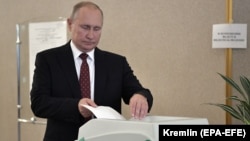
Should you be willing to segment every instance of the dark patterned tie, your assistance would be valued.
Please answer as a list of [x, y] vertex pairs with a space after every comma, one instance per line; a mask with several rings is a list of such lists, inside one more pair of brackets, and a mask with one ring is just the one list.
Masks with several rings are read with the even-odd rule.
[[88, 55], [86, 53], [82, 53], [80, 56], [80, 57], [82, 60], [82, 64], [80, 70], [80, 77], [79, 81], [81, 90], [82, 97], [85, 98], [90, 98], [90, 80], [89, 69], [88, 65], [87, 60]]

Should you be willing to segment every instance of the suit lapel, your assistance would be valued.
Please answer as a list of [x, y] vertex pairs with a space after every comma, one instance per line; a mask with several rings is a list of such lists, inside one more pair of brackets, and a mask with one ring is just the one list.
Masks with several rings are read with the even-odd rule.
[[105, 64], [105, 58], [104, 51], [103, 53], [100, 49], [96, 48], [95, 51], [95, 82], [95, 96], [94, 101], [98, 104], [103, 102], [101, 102], [104, 98], [105, 94], [102, 92], [105, 92], [105, 87], [107, 76], [107, 67], [105, 66], [106, 62]]
[[[81, 98], [81, 95], [80, 88], [76, 72], [74, 63], [73, 54], [69, 43], [66, 44], [66, 45], [62, 47], [58, 54], [59, 62], [67, 79], [72, 91], [73, 97]], [[104, 52], [97, 48], [96, 47], [94, 55], [95, 59], [95, 76], [94, 101], [98, 104], [99, 102], [100, 104], [103, 99], [105, 95], [102, 93], [105, 91], [105, 87], [107, 76], [107, 68], [105, 65], [105, 54]]]
[[71, 88], [73, 97], [81, 98], [79, 82], [78, 81], [77, 75], [75, 67], [74, 59], [73, 58], [73, 54], [69, 43], [68, 43], [64, 46], [63, 46], [58, 54], [59, 62], [61, 66], [64, 73], [65, 73], [65, 77], [67, 78], [69, 85]]

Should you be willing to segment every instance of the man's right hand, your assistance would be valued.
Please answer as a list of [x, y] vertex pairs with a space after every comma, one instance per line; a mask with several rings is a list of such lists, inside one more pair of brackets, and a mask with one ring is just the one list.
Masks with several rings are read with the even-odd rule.
[[84, 118], [88, 118], [92, 116], [93, 114], [93, 113], [83, 106], [81, 105], [88, 105], [93, 107], [97, 107], [97, 106], [94, 101], [88, 98], [83, 98], [79, 101], [78, 106], [78, 108], [80, 113]]

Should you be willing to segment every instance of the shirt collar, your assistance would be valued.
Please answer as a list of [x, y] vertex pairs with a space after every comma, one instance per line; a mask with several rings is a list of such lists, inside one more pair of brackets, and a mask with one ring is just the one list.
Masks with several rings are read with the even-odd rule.
[[[80, 55], [80, 54], [84, 53], [80, 51], [71, 40], [70, 45], [73, 53], [74, 59], [77, 59]], [[89, 58], [94, 61], [94, 53], [95, 49], [90, 50], [92, 51], [87, 52], [88, 56], [88, 58]]]

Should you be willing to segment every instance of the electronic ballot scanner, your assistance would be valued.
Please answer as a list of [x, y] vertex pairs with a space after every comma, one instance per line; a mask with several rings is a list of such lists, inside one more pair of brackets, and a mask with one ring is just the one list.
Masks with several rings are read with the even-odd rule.
[[165, 116], [148, 116], [143, 119], [144, 120], [129, 119], [131, 120], [111, 119], [100, 119], [102, 118], [93, 119], [89, 121], [79, 128], [78, 139], [75, 141], [158, 141], [159, 139], [159, 125], [207, 125], [209, 124], [207, 119], [205, 118], [180, 117]]

